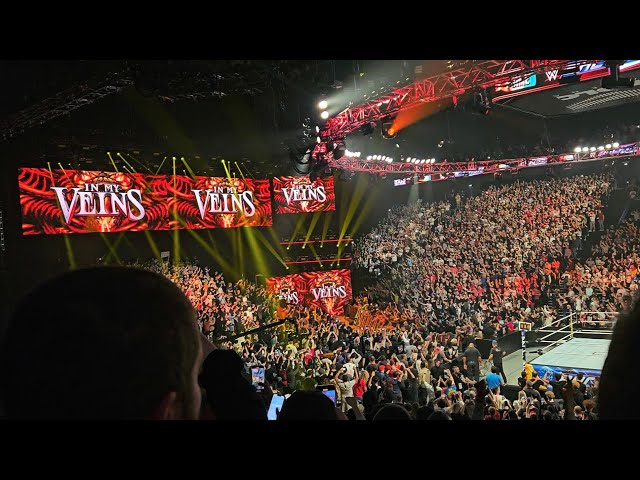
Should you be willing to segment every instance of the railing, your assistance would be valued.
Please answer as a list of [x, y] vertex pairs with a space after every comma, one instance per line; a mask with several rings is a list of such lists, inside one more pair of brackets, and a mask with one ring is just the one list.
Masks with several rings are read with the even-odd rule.
[[[579, 312], [573, 312], [552, 322], [540, 329], [536, 330], [537, 334], [544, 333], [543, 337], [537, 339], [537, 342], [547, 344], [539, 350], [545, 351], [553, 349], [561, 343], [574, 338], [575, 333], [591, 335], [611, 335], [619, 314], [618, 312], [610, 312], [583, 311]], [[587, 323], [592, 324], [597, 324], [606, 327], [610, 324], [610, 328], [594, 329], [584, 328]], [[590, 315], [599, 316], [605, 314], [605, 319], [598, 319], [587, 322], [585, 316]]]

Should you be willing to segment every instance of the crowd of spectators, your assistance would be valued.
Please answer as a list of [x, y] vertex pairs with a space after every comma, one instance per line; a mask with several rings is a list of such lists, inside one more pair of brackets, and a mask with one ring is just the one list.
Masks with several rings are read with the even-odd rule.
[[[247, 281], [227, 282], [222, 274], [193, 264], [167, 264], [157, 261], [133, 265], [159, 274], [176, 284], [198, 313], [198, 328], [218, 346], [206, 356], [199, 379], [216, 418], [265, 418], [272, 398], [288, 397], [277, 413], [282, 419], [319, 418], [316, 408], [323, 409], [322, 418], [436, 420], [596, 419], [599, 380], [560, 374], [540, 378], [529, 363], [520, 376], [516, 394], [510, 393], [503, 365], [504, 351], [495, 339], [515, 329], [519, 319], [545, 325], [565, 310], [610, 309], [623, 310], [636, 287], [640, 212], [636, 212], [620, 227], [607, 229], [601, 214], [612, 186], [608, 175], [592, 175], [492, 187], [476, 197], [426, 205], [418, 203], [392, 210], [379, 227], [356, 242], [354, 267], [370, 271], [381, 270], [378, 282], [357, 298], [357, 315], [337, 317], [303, 305], [285, 306], [259, 286]], [[489, 357], [483, 360], [476, 346], [481, 339], [494, 339]], [[335, 391], [335, 412], [327, 406], [331, 399], [318, 391]], [[374, 322], [362, 312], [375, 311], [387, 321]], [[241, 334], [281, 318], [277, 326]], [[594, 244], [591, 255], [580, 254], [586, 243]], [[255, 368], [264, 370], [264, 378], [253, 379]]]
[[[604, 228], [603, 208], [612, 185], [608, 175], [592, 175], [492, 187], [477, 197], [425, 205], [419, 202], [392, 210], [378, 228], [356, 242], [354, 266], [373, 272], [379, 269], [383, 275], [356, 300], [356, 318], [336, 317], [298, 304], [279, 312], [286, 321], [279, 326], [229, 340], [222, 338], [218, 346], [235, 351], [244, 363], [244, 374], [250, 379], [251, 368], [264, 368], [264, 386], [269, 395], [294, 395], [323, 388], [335, 388], [339, 409], [350, 418], [481, 419], [592, 419], [596, 416], [593, 398], [597, 395], [597, 384], [586, 385], [583, 378], [538, 378], [533, 368], [522, 372], [520, 394], [511, 402], [500, 392], [507, 382], [502, 363], [504, 354], [495, 341], [489, 359], [483, 361], [473, 342], [512, 332], [520, 320], [533, 321], [538, 327], [549, 323], [569, 309], [623, 308], [622, 301], [635, 286], [635, 240], [638, 228], [634, 219], [619, 229], [606, 230], [587, 261], [577, 259], [587, 237]], [[250, 282], [226, 283], [222, 275], [194, 265], [153, 262], [143, 266], [162, 274], [178, 285], [199, 312], [201, 330], [213, 339], [257, 327], [276, 314], [275, 299]], [[608, 287], [603, 290], [601, 264], [613, 248], [626, 268], [624, 279], [617, 266], [607, 263]], [[592, 303], [607, 291], [615, 294], [613, 305]], [[375, 322], [362, 311], [374, 311], [386, 321]], [[584, 266], [592, 269], [592, 279], [584, 274]]]
[[[628, 311], [638, 276], [638, 247], [640, 212], [634, 212], [622, 226], [605, 228], [603, 209], [612, 186], [610, 177], [602, 174], [493, 186], [476, 197], [429, 204], [416, 203], [391, 210], [388, 217], [370, 233], [355, 241], [354, 267], [370, 273], [381, 272], [373, 285], [355, 299], [355, 315], [338, 317], [305, 305], [285, 306], [263, 288], [244, 279], [228, 283], [222, 274], [192, 263], [169, 264], [157, 261], [132, 265], [158, 273], [179, 287], [197, 311], [199, 330], [233, 358], [223, 355], [226, 367], [205, 364], [200, 377], [217, 418], [247, 418], [249, 409], [256, 418], [263, 418], [274, 395], [288, 397], [281, 409], [282, 419], [313, 417], [314, 402], [331, 401], [317, 390], [336, 391], [336, 413], [329, 418], [376, 419], [597, 419], [598, 379], [589, 383], [580, 375], [569, 377], [561, 374], [540, 378], [529, 364], [520, 376], [517, 395], [508, 396], [503, 361], [505, 354], [495, 339], [516, 329], [517, 321], [526, 320], [543, 327], [569, 311]], [[225, 401], [235, 395], [252, 395], [252, 369], [264, 369], [264, 379], [253, 381], [261, 401], [240, 413], [241, 401]], [[489, 358], [484, 360], [476, 346], [481, 339], [494, 339]], [[596, 324], [606, 318], [586, 313], [580, 317], [583, 324]], [[587, 243], [594, 244], [590, 255], [582, 255]], [[257, 328], [281, 319], [274, 328]], [[233, 373], [238, 366], [242, 379]]]
[[260, 287], [244, 278], [235, 283], [226, 281], [222, 273], [218, 272], [210, 272], [208, 267], [202, 267], [194, 263], [177, 263], [171, 264], [156, 260], [152, 260], [144, 263], [135, 262], [131, 266], [145, 269], [161, 274], [177, 285], [192, 303], [198, 315], [200, 326], [205, 335], [211, 339], [239, 334], [247, 330], [251, 330], [270, 321], [274, 299], [269, 295], [264, 287]]
[[423, 204], [419, 202], [393, 210], [378, 227], [355, 243], [354, 266], [381, 273], [387, 283], [367, 289], [369, 304], [375, 308], [392, 309], [405, 319], [421, 318], [438, 331], [454, 333], [459, 325], [470, 322], [491, 335], [509, 330], [509, 324], [526, 319], [538, 326], [547, 325], [557, 318], [562, 306], [556, 293], [565, 272], [574, 270], [577, 256], [588, 236], [604, 225], [603, 205], [611, 189], [611, 181], [607, 175], [593, 175], [543, 181], [521, 182], [501, 187], [494, 186], [465, 202], [457, 195], [451, 205], [447, 203]]

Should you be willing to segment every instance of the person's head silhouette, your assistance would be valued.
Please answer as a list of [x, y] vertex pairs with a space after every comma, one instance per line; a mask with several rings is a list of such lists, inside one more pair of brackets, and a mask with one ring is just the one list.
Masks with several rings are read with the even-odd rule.
[[7, 417], [14, 418], [99, 419], [194, 419], [198, 417], [201, 399], [197, 376], [202, 360], [202, 349], [194, 308], [179, 288], [159, 274], [131, 268], [99, 267], [70, 272], [46, 282], [28, 295], [14, 312], [5, 340], [0, 364], [1, 372], [1, 390]]

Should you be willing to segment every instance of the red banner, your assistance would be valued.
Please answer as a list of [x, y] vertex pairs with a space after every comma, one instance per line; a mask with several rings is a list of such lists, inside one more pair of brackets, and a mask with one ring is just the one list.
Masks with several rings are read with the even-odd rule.
[[23, 168], [18, 171], [24, 235], [41, 234], [57, 234], [154, 230], [198, 229], [267, 226], [272, 225], [269, 180], [233, 179], [218, 177], [195, 177], [139, 174], [135, 173], [62, 170], [53, 170], [34, 168]]
[[278, 298], [283, 299], [290, 305], [302, 304], [313, 307], [319, 307], [324, 311], [332, 315], [343, 315], [345, 307], [352, 297], [351, 279], [349, 269], [309, 272], [265, 279], [269, 293], [275, 294]]
[[275, 204], [276, 214], [316, 212], [335, 210], [335, 202], [334, 181], [332, 176], [323, 179], [319, 178], [312, 182], [308, 176], [304, 176], [296, 177], [289, 176], [285, 177], [274, 177], [273, 182]]

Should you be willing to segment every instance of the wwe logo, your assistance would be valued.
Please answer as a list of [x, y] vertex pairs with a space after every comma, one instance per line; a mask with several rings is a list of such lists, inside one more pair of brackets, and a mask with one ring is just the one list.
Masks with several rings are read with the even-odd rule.
[[553, 81], [557, 80], [558, 76], [558, 70], [556, 69], [557, 70], [547, 71], [545, 72], [547, 79], [547, 81]]

